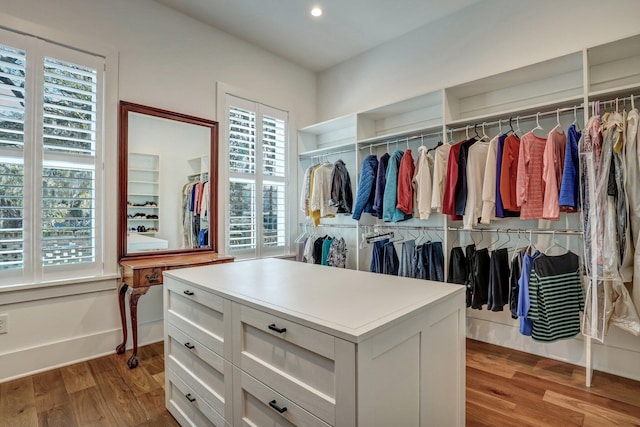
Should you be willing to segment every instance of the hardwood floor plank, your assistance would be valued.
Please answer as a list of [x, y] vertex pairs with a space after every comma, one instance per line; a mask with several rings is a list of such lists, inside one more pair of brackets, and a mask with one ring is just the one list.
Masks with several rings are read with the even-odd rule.
[[118, 425], [115, 419], [112, 415], [104, 398], [97, 386], [84, 389], [70, 395], [71, 404], [77, 425], [82, 426], [109, 427], [116, 427]]
[[[520, 384], [535, 384], [539, 387], [545, 388], [548, 391], [552, 391], [583, 402], [587, 404], [608, 408], [614, 411], [633, 417], [640, 419], [640, 407], [632, 405], [607, 397], [601, 396], [602, 391], [598, 392], [597, 386], [589, 388], [584, 385], [577, 386], [561, 384], [557, 382], [533, 376], [529, 374], [519, 372], [514, 375], [513, 380]], [[635, 393], [640, 393], [640, 390], [636, 390]]]
[[35, 398], [36, 411], [40, 413], [49, 411], [58, 406], [69, 403], [69, 394], [66, 389], [64, 381], [60, 370], [57, 369], [37, 374], [33, 376], [33, 383]]
[[71, 365], [60, 368], [67, 392], [71, 394], [80, 390], [95, 386], [96, 383], [90, 368], [87, 362], [83, 362]]
[[42, 427], [77, 427], [72, 408], [69, 402], [61, 405], [58, 405], [46, 411], [38, 413], [38, 425]]
[[467, 402], [466, 407], [466, 425], [482, 426], [493, 427], [497, 426], [506, 427], [535, 427], [531, 424], [524, 424], [519, 421], [511, 419], [503, 414], [493, 410], [476, 404], [472, 402]]
[[158, 415], [152, 419], [145, 422], [134, 427], [181, 427], [178, 423], [171, 415], [167, 410], [166, 412]]
[[105, 371], [95, 375], [96, 382], [103, 396], [111, 414], [119, 425], [128, 426], [136, 425], [147, 420], [146, 413], [138, 401], [136, 396], [122, 379], [117, 371]]
[[143, 408], [146, 412], [149, 418], [153, 419], [162, 413], [166, 411], [165, 404], [165, 397], [164, 388], [159, 388], [157, 389], [138, 396], [138, 400], [139, 400]]
[[466, 356], [466, 365], [470, 367], [503, 377], [507, 379], [511, 378], [516, 371], [516, 366], [508, 366], [508, 360], [504, 357], [493, 355], [482, 354], [481, 352], [472, 352]]
[[35, 403], [35, 398], [32, 377], [28, 377], [0, 384], [0, 427], [32, 427], [38, 425], [38, 418]]
[[559, 406], [578, 412], [585, 414], [589, 414], [591, 419], [600, 421], [600, 425], [605, 426], [609, 425], [614, 426], [636, 427], [640, 424], [640, 420], [636, 417], [629, 416], [597, 405], [592, 405], [584, 402], [549, 390], [545, 395], [544, 400], [553, 404]]

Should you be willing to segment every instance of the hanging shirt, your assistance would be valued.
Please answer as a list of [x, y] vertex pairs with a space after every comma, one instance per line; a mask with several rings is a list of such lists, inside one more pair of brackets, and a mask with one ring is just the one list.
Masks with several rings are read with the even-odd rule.
[[543, 211], [543, 218], [550, 220], [559, 220], [560, 207], [559, 204], [559, 194], [564, 166], [564, 154], [566, 150], [566, 134], [555, 127], [548, 135], [543, 156], [543, 176], [544, 188]]
[[527, 316], [533, 321], [532, 338], [537, 341], [546, 342], [552, 342], [562, 339], [574, 338], [580, 331], [580, 313], [584, 308], [584, 298], [582, 284], [580, 277], [580, 264], [579, 257], [570, 251], [565, 254], [557, 256], [542, 255], [533, 261], [533, 265], [529, 287], [530, 308]]
[[527, 250], [524, 255], [523, 259], [520, 279], [518, 280], [519, 290], [517, 306], [517, 315], [520, 320], [520, 326], [519, 330], [522, 335], [530, 336], [532, 329], [532, 320], [527, 317], [530, 307], [530, 301], [529, 286], [531, 273], [533, 262], [536, 258], [540, 256], [540, 252], [536, 251], [532, 256]]
[[460, 142], [452, 146], [451, 146], [448, 158], [445, 183], [444, 188], [442, 209], [442, 213], [450, 215], [452, 220], [458, 220], [461, 218], [455, 215], [455, 197], [456, 185], [458, 177], [458, 162], [460, 150], [462, 146], [462, 140]]
[[496, 157], [496, 179], [495, 198], [495, 202], [496, 218], [503, 218], [506, 216], [500, 192], [501, 180], [502, 161], [503, 157], [504, 143], [507, 137], [507, 133], [499, 137], [498, 141]]
[[415, 196], [417, 215], [419, 219], [429, 219], [431, 211], [432, 191], [433, 186], [432, 183], [431, 166], [432, 160], [425, 146], [420, 146], [418, 150], [418, 156], [416, 164], [415, 171], [412, 181]]
[[484, 176], [482, 184], [482, 207], [480, 223], [483, 224], [489, 224], [491, 220], [496, 219], [496, 193], [497, 151], [499, 136], [495, 136], [488, 144], [487, 156], [486, 158]]
[[467, 197], [467, 177], [466, 179], [467, 167], [466, 169], [469, 148], [476, 143], [477, 139], [474, 137], [464, 142], [460, 148], [458, 164], [458, 175], [455, 190], [455, 214], [459, 216], [464, 215]]
[[340, 159], [335, 162], [332, 170], [330, 179], [331, 183], [331, 196], [329, 201], [329, 205], [337, 207], [337, 213], [350, 214], [352, 211], [353, 203], [353, 199], [350, 176], [345, 163]]
[[572, 124], [567, 131], [567, 141], [565, 149], [564, 161], [564, 165], [560, 189], [559, 200], [559, 206], [566, 209], [569, 212], [577, 211], [579, 207], [578, 159], [578, 142], [582, 134], [577, 130], [576, 126]]
[[442, 212], [443, 208], [443, 201], [448, 161], [451, 145], [450, 143], [445, 143], [436, 149], [435, 152], [433, 168], [432, 188], [431, 207], [435, 212]]
[[478, 221], [482, 214], [483, 194], [483, 186], [489, 146], [489, 142], [477, 142], [469, 148], [467, 162], [467, 171], [466, 175], [467, 181], [467, 197], [463, 221], [463, 227], [466, 229], [472, 229], [474, 225], [477, 225]]
[[538, 136], [531, 131], [522, 136], [519, 154], [516, 185], [516, 202], [521, 207], [520, 216], [521, 219], [537, 219], [542, 218], [544, 196], [542, 172], [543, 172], [543, 156], [546, 143], [546, 139]]
[[397, 201], [396, 208], [405, 214], [409, 215], [413, 215], [413, 193], [412, 182], [415, 169], [411, 150], [407, 148], [402, 157], [398, 173], [398, 178]]
[[329, 202], [331, 194], [331, 179], [332, 164], [326, 163], [321, 165], [313, 171], [313, 183], [311, 189], [310, 207], [312, 220], [315, 226], [319, 225], [320, 218], [327, 217], [335, 217], [337, 210], [335, 206], [330, 206]]
[[520, 140], [515, 134], [507, 135], [504, 144], [502, 158], [501, 176], [500, 183], [500, 191], [503, 207], [507, 210], [516, 212], [521, 209], [517, 203], [516, 188], [515, 184], [517, 179], [520, 147]]
[[386, 172], [390, 156], [388, 153], [386, 153], [380, 157], [376, 174], [375, 191], [375, 195], [373, 205], [372, 212], [378, 219], [382, 219], [383, 215], [384, 193], [386, 186]]

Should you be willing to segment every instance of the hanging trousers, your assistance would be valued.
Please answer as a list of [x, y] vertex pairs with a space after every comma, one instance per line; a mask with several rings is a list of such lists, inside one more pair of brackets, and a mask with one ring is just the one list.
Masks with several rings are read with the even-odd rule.
[[416, 253], [415, 240], [409, 240], [402, 243], [401, 252], [400, 262], [399, 267], [398, 276], [414, 278], [416, 277]]
[[398, 258], [393, 242], [387, 242], [383, 248], [383, 264], [382, 273], [384, 274], [398, 276], [399, 262]]
[[370, 266], [370, 272], [378, 273], [382, 273], [383, 269], [383, 248], [385, 244], [390, 240], [384, 239], [379, 241], [374, 242], [371, 261]]

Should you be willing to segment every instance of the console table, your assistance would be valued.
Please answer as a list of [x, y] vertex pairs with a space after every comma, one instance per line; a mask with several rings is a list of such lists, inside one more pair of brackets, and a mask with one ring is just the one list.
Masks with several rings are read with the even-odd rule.
[[130, 295], [129, 307], [132, 327], [133, 353], [127, 362], [129, 369], [137, 367], [139, 363], [137, 356], [138, 344], [137, 304], [140, 296], [146, 294], [150, 286], [163, 285], [163, 271], [198, 266], [232, 262], [234, 258], [230, 256], [224, 256], [211, 252], [201, 254], [197, 253], [135, 258], [121, 260], [120, 264], [122, 268], [122, 278], [118, 294], [123, 336], [123, 342], [116, 347], [117, 354], [123, 354], [126, 350], [127, 334], [127, 328], [125, 306], [125, 296], [128, 291]]

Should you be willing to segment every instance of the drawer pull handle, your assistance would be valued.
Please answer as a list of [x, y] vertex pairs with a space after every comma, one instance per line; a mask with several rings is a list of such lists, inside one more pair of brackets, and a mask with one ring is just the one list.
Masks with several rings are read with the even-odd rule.
[[189, 290], [185, 290], [183, 293], [188, 296], [193, 296], [194, 294], [195, 293]]
[[194, 397], [189, 393], [190, 394], [186, 394], [185, 397], [186, 397], [188, 401], [192, 403], [196, 401], [196, 398]]
[[188, 342], [184, 344], [185, 347], [189, 349], [190, 349], [190, 350], [195, 348], [195, 346], [189, 342]]
[[268, 327], [269, 329], [279, 333], [284, 333], [288, 330], [285, 328], [279, 328], [274, 324], [270, 324]]
[[280, 407], [276, 404], [276, 400], [273, 400], [269, 402], [269, 406], [270, 406], [274, 409], [281, 414], [287, 411], [287, 407]]

